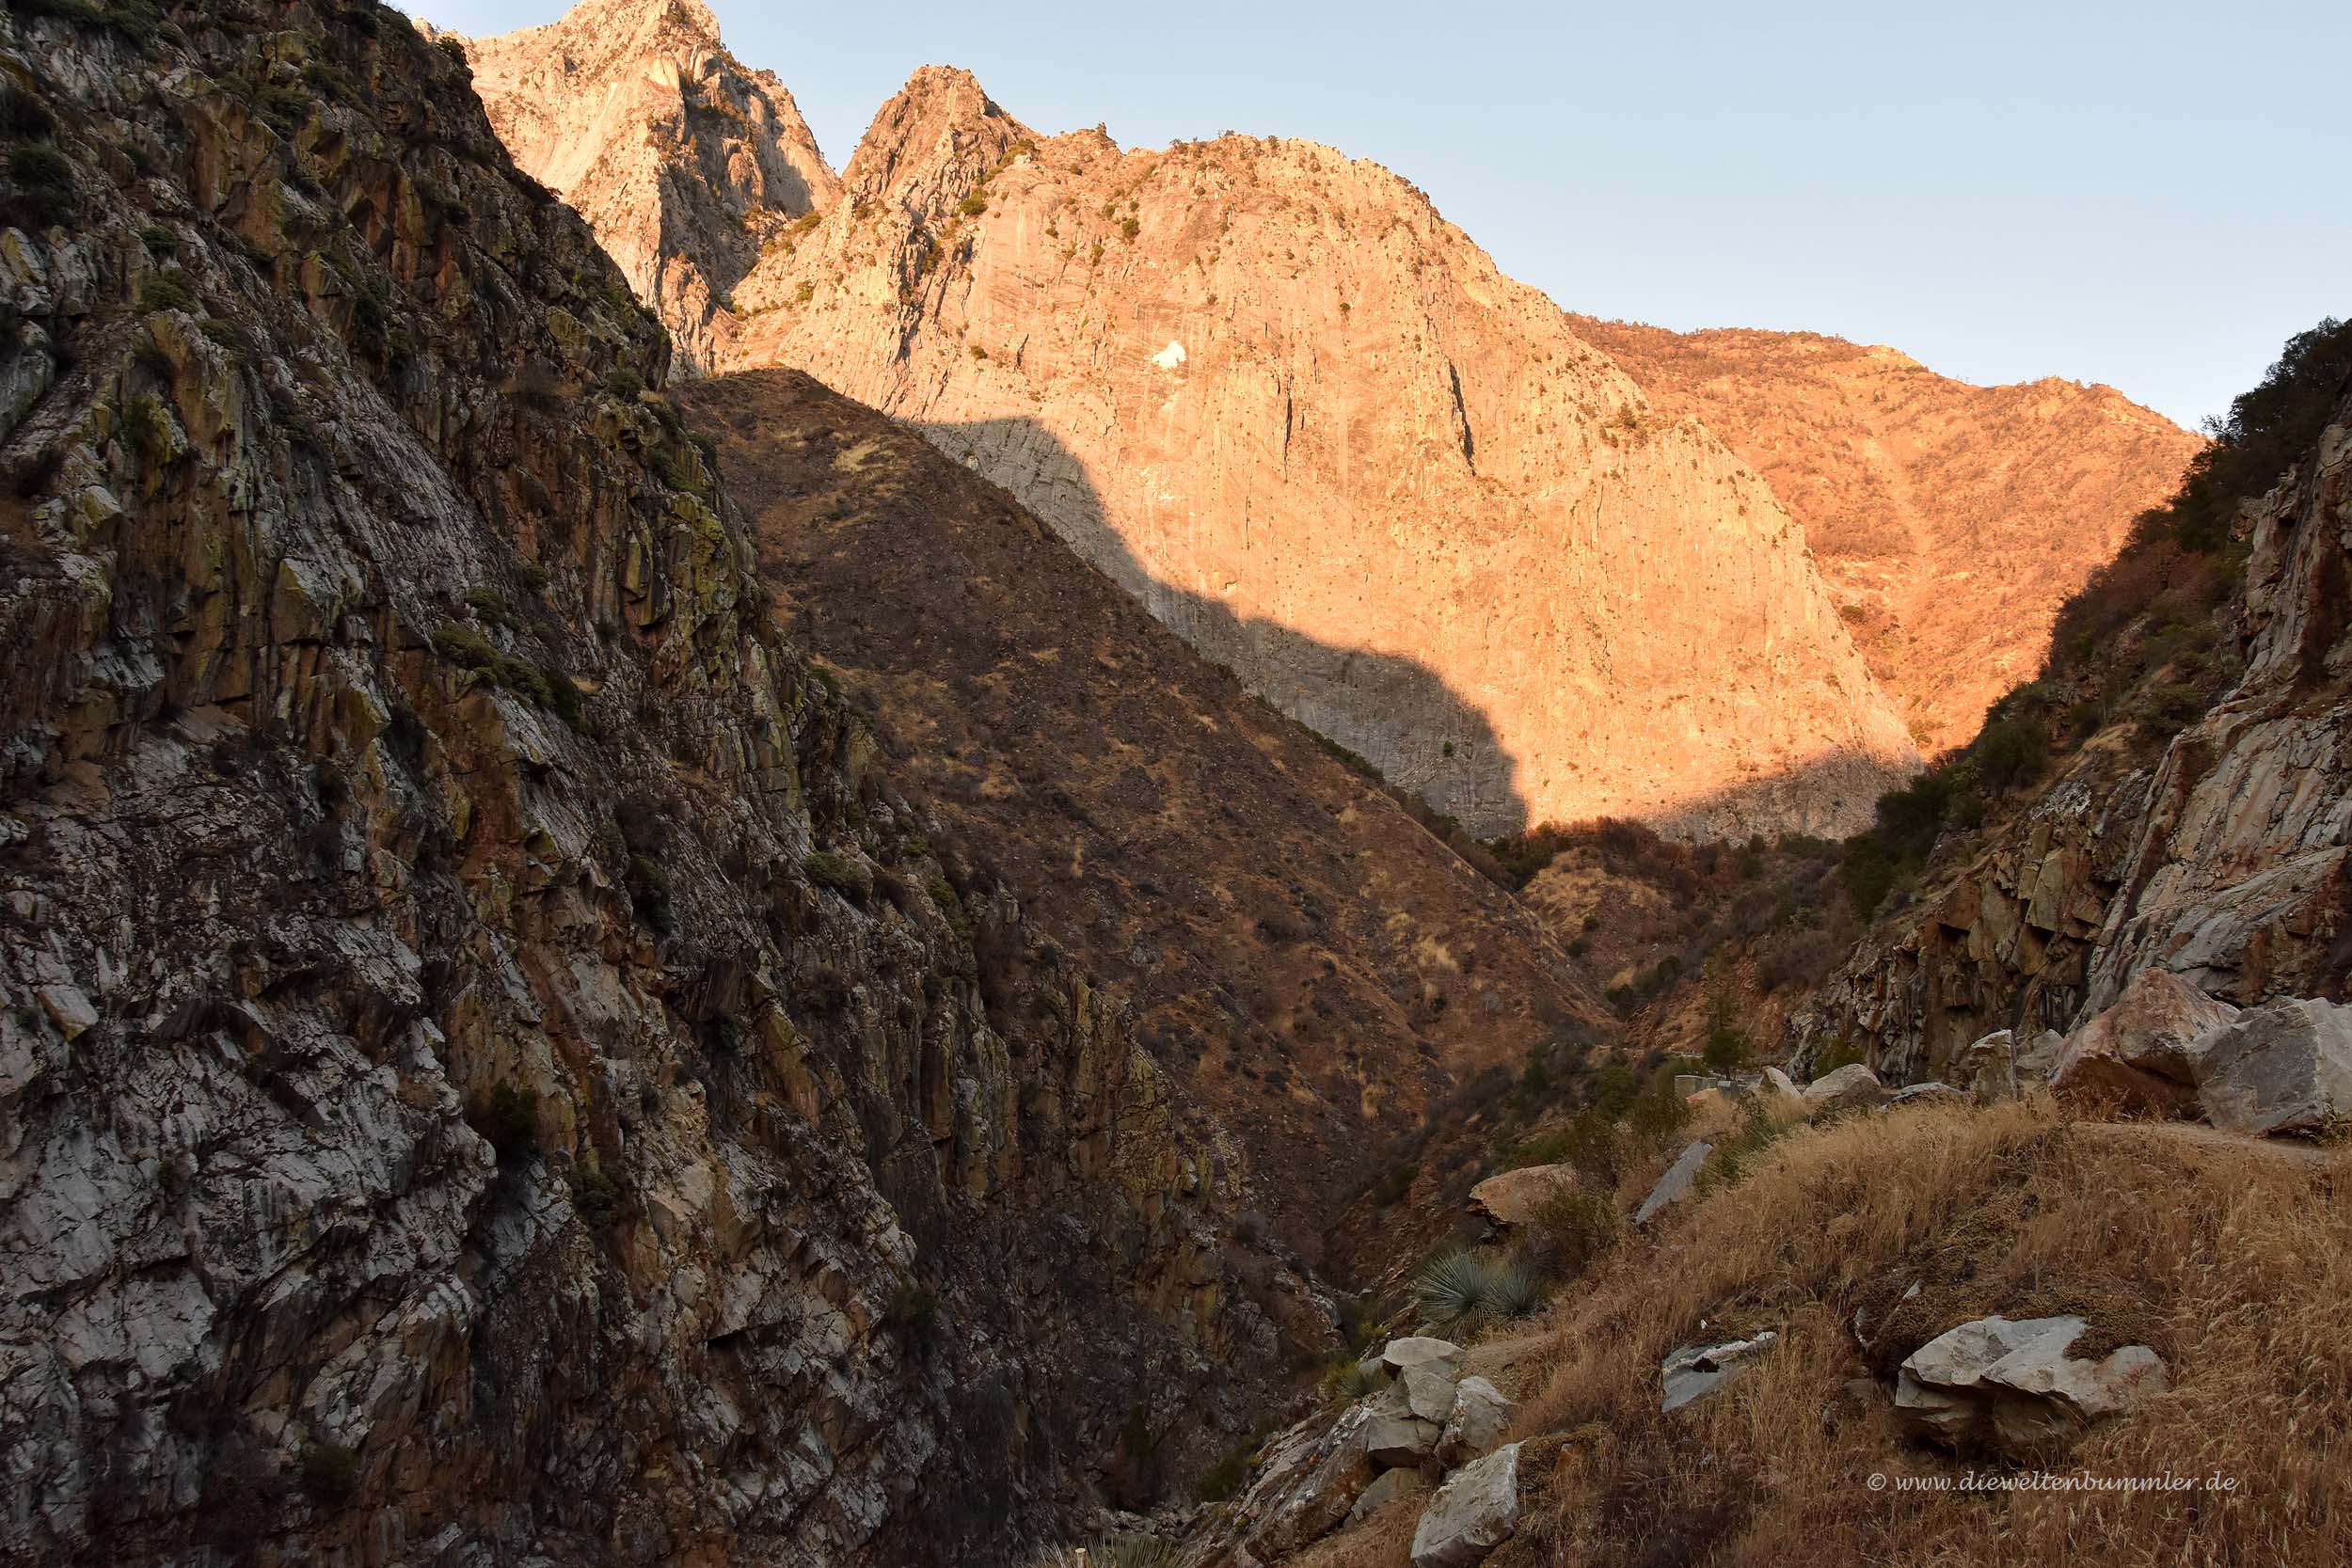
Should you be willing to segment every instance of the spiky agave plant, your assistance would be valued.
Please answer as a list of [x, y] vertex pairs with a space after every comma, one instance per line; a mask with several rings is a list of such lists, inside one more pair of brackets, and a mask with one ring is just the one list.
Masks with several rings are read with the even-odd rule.
[[1439, 1255], [1426, 1263], [1414, 1279], [1413, 1292], [1417, 1307], [1423, 1318], [1438, 1325], [1461, 1323], [1482, 1307], [1487, 1280], [1487, 1266], [1474, 1252], [1457, 1248]]
[[1517, 1258], [1497, 1258], [1487, 1261], [1481, 1304], [1486, 1311], [1496, 1317], [1515, 1319], [1531, 1316], [1543, 1305], [1547, 1294], [1545, 1282], [1539, 1271], [1524, 1260]]
[[1032, 1561], [1031, 1568], [1173, 1568], [1178, 1560], [1178, 1547], [1173, 1542], [1144, 1535], [1104, 1536], [1083, 1545], [1048, 1547]]
[[1547, 1290], [1540, 1273], [1530, 1264], [1514, 1257], [1462, 1249], [1441, 1255], [1423, 1267], [1413, 1284], [1416, 1302], [1425, 1319], [1436, 1324], [1455, 1325], [1476, 1317], [1524, 1318], [1542, 1306]]

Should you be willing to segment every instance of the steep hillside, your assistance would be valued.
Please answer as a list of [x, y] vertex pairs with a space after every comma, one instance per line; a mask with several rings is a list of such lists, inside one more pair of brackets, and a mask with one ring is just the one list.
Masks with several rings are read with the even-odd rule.
[[1974, 736], [1994, 700], [2039, 670], [2056, 611], [2123, 543], [2134, 516], [2169, 495], [2201, 440], [2110, 388], [2053, 379], [1985, 388], [1938, 375], [1899, 353], [1813, 334], [1721, 330], [1678, 334], [1645, 325], [1572, 316], [1576, 334], [1608, 354], [1666, 414], [1698, 419], [1759, 472], [1800, 523], [1869, 665], [1925, 749], [1947, 751]]
[[720, 44], [715, 20], [700, 0], [584, 0], [555, 24], [485, 39], [460, 40], [492, 124], [520, 168], [552, 189], [586, 218], [638, 295], [666, 325], [688, 370], [705, 368], [711, 350], [710, 319], [771, 238], [792, 219], [831, 202], [840, 188], [788, 92], [771, 71], [746, 69]]
[[977, 847], [1024, 909], [1023, 949], [982, 948], [982, 986], [1002, 985], [1030, 965], [1078, 965], [1131, 1007], [1160, 1062], [1241, 1142], [1267, 1220], [1309, 1252], [1379, 1146], [1411, 1129], [1433, 1101], [1487, 1068], [1518, 1066], [1555, 1038], [1597, 1034], [1601, 1011], [1523, 910], [1409, 819], [1394, 801], [1187, 648], [1000, 491], [950, 462], [912, 432], [794, 372], [719, 376], [691, 388], [689, 417], [716, 439], [722, 472], [751, 515], [779, 620], [807, 640], [890, 736], [896, 768], [922, 787], [958, 840]]
[[225, 2], [159, 10], [61, 4], [0, 18], [0, 1465], [12, 1479], [0, 1560], [40, 1563], [453, 1562], [993, 1564], [1103, 1497], [1143, 1504], [1248, 1429], [1292, 1359], [1328, 1334], [1329, 1307], [1244, 1223], [1253, 1176], [1136, 1038], [1130, 1017], [1079, 966], [983, 962], [1022, 937], [1021, 900], [894, 752], [775, 629], [742, 521], [670, 401], [664, 339], [576, 216], [511, 167], [451, 50], [423, 40], [395, 10]]
[[967, 73], [926, 67], [879, 115], [846, 172], [844, 197], [738, 285], [722, 366], [790, 365], [903, 420], [1007, 487], [1177, 633], [1272, 702], [1483, 834], [1599, 814], [1637, 816], [1682, 832], [1858, 825], [1876, 793], [1913, 764], [1910, 743], [1852, 646], [1794, 526], [1753, 472], [1697, 424], [1663, 415], [1539, 294], [1506, 278], [1416, 190], [1383, 168], [1311, 144], [1239, 137], [1123, 153], [1099, 132], [1040, 138], [990, 101]]
[[[2345, 518], [2352, 514], [2352, 332], [2332, 322], [2293, 341], [2266, 385], [2240, 400], [2233, 425], [2180, 494], [2067, 610], [2044, 677], [2001, 705], [1967, 772], [1933, 775], [1892, 800], [1857, 860], [1870, 903], [1892, 860], [1894, 894], [1867, 940], [1796, 1025], [1804, 1049], [1863, 1049], [1898, 1075], [1933, 1076], [1966, 1044], [1995, 1029], [2061, 1029], [2113, 1000], [2135, 972], [2156, 965], [2238, 1005], [2283, 994], [2341, 998], [2352, 974], [2345, 865], [2352, 832], [2342, 737], [2352, 718]], [[1997, 756], [2018, 783], [1984, 801], [1979, 774]]]

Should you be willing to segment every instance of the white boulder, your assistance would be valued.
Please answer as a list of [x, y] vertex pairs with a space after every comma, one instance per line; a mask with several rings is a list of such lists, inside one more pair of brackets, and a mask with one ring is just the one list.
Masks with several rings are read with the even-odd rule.
[[2199, 1043], [2196, 1067], [2200, 1101], [2215, 1127], [2250, 1134], [2319, 1132], [2352, 1118], [2352, 1009], [2319, 1000], [2288, 999], [2247, 1010]]
[[1711, 1345], [1684, 1347], [1670, 1354], [1661, 1367], [1661, 1412], [1672, 1412], [1697, 1401], [1738, 1374], [1747, 1364], [1775, 1344], [1779, 1336], [1769, 1329], [1750, 1338]]
[[1884, 1102], [1888, 1093], [1875, 1073], [1866, 1065], [1852, 1062], [1805, 1085], [1802, 1097], [1811, 1113], [1820, 1114], [1852, 1107], [1870, 1107]]
[[1410, 1548], [1411, 1568], [1472, 1568], [1513, 1534], [1519, 1517], [1518, 1465], [1520, 1445], [1514, 1443], [1463, 1467], [1444, 1483], [1420, 1517]]
[[1983, 1441], [2004, 1449], [2028, 1449], [2069, 1437], [2090, 1421], [2123, 1410], [2168, 1386], [2164, 1365], [2153, 1350], [2143, 1345], [2125, 1346], [2096, 1361], [2067, 1354], [2089, 1327], [2083, 1318], [2069, 1316], [2012, 1321], [1996, 1315], [1961, 1324], [1920, 1348], [1901, 1365], [1895, 1400], [1897, 1412], [1916, 1430], [1946, 1442]]
[[1486, 1379], [1474, 1376], [1463, 1379], [1436, 1449], [1437, 1460], [1450, 1469], [1461, 1466], [1493, 1449], [1501, 1441], [1519, 1408]]
[[1645, 1224], [1663, 1209], [1689, 1196], [1708, 1156], [1712, 1152], [1712, 1146], [1705, 1142], [1692, 1142], [1653, 1187], [1637, 1210], [1633, 1219], [1636, 1225]]

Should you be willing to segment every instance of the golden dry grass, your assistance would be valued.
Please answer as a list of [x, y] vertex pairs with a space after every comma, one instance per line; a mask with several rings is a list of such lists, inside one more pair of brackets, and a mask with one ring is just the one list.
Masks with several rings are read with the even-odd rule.
[[[2071, 1125], [2044, 1101], [1991, 1110], [1919, 1108], [1801, 1131], [1752, 1161], [1747, 1180], [1698, 1201], [1656, 1239], [1625, 1250], [1514, 1347], [1512, 1383], [1532, 1393], [1513, 1435], [1528, 1438], [1530, 1515], [1493, 1568], [1701, 1563], [2233, 1565], [2352, 1562], [2352, 1216], [2335, 1194], [2351, 1171], [2340, 1158], [2316, 1168], [2253, 1148], [2213, 1146]], [[1963, 1495], [1868, 1490], [1867, 1477], [1959, 1477], [1973, 1462], [1922, 1447], [1900, 1432], [1883, 1395], [1849, 1387], [1861, 1378], [1880, 1380], [1925, 1339], [1984, 1312], [2033, 1315], [2079, 1310], [2103, 1343], [2150, 1342], [2168, 1359], [2174, 1386], [2127, 1416], [2094, 1426], [2051, 1470], [2115, 1477], [2221, 1474], [2239, 1482], [2235, 1493]], [[1768, 1328], [1785, 1338], [1745, 1376], [1676, 1418], [1657, 1413], [1657, 1367], [1675, 1345]], [[1317, 1568], [1398, 1568], [1406, 1554], [1359, 1549], [1352, 1536]], [[1869, 1344], [1850, 1326], [1864, 1308]]]

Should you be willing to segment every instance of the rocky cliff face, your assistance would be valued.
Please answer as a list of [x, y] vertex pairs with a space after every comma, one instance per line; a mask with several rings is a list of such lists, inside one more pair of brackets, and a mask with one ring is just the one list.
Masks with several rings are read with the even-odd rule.
[[1823, 989], [1794, 1032], [1805, 1050], [1840, 1037], [1866, 1046], [1899, 1075], [1933, 1077], [1969, 1042], [1997, 1028], [2062, 1029], [2114, 1001], [2133, 974], [2151, 966], [2171, 969], [2206, 992], [2242, 1006], [2278, 995], [2343, 996], [2348, 972], [2345, 860], [2352, 829], [2343, 736], [2352, 719], [2352, 641], [2346, 640], [2347, 551], [2352, 549], [2352, 401], [2344, 402], [2307, 455], [2241, 521], [2249, 551], [2242, 586], [2222, 618], [2245, 673], [2216, 706], [2165, 744], [2151, 749], [2129, 720], [2092, 738], [2023, 812], [1929, 879], [1914, 905], [1880, 921], [1852, 959]]
[[1966, 742], [1999, 696], [2039, 670], [2058, 607], [2121, 547], [2135, 515], [2169, 496], [2201, 439], [2110, 388], [2053, 379], [1984, 388], [1940, 376], [1898, 352], [1811, 334], [1722, 330], [1679, 334], [1639, 325], [1571, 317], [1574, 331], [1611, 356], [1666, 414], [1701, 420], [1762, 475], [1805, 535], [1871, 669], [1924, 747], [1939, 751]]
[[788, 249], [776, 247], [738, 288], [716, 360], [725, 367], [787, 364], [922, 428], [940, 448], [1004, 484], [1181, 636], [1274, 703], [1484, 834], [1598, 813], [1644, 816], [1690, 832], [1856, 826], [1877, 792], [1913, 762], [1909, 740], [1855, 652], [1793, 524], [1755, 474], [1698, 424], [1663, 414], [1536, 293], [1508, 279], [1414, 189], [1381, 167], [1310, 144], [1237, 137], [1124, 153], [1098, 132], [1041, 138], [996, 106], [965, 73], [927, 67], [881, 112], [846, 172], [844, 196]]
[[687, 370], [704, 368], [711, 350], [710, 320], [766, 244], [775, 243], [791, 220], [831, 202], [840, 188], [787, 90], [771, 71], [748, 70], [722, 46], [715, 20], [700, 0], [585, 0], [555, 24], [462, 43], [493, 126], [519, 166], [585, 216], [638, 295], [667, 325]]
[[[943, 446], [1003, 480], [1184, 635], [1294, 712], [1485, 832], [1539, 817], [1628, 809], [1702, 828], [1747, 816], [1804, 826], [1849, 824], [1905, 749], [1830, 621], [1794, 534], [1758, 486], [1699, 431], [1643, 426], [1637, 393], [1385, 171], [1312, 148], [1230, 140], [1183, 151], [1145, 229], [1142, 200], [1094, 223], [1063, 241], [1056, 214], [1147, 181], [1163, 155], [1120, 155], [1098, 138], [1057, 138], [1050, 175], [1031, 153], [976, 197], [1025, 132], [960, 73], [927, 70], [882, 113], [850, 173], [850, 196], [818, 228], [777, 236], [756, 279], [736, 290], [739, 323], [726, 363], [794, 362], [927, 427]], [[1390, 230], [1361, 280], [1310, 271], [1300, 259], [1351, 230]], [[1212, 248], [1184, 216], [1201, 171], [1214, 172], [1220, 243]], [[1562, 551], [1593, 612], [1555, 603]], [[1627, 712], [1612, 690], [1638, 683], [1668, 697]], [[1702, 576], [1735, 586], [1704, 608], [1692, 585]], [[994, 242], [982, 278], [972, 247], [983, 232]], [[1205, 248], [1231, 292], [1220, 314]], [[527, 106], [545, 88], [490, 88]], [[1032, 212], [987, 218], [1016, 193]], [[1427, 430], [1454, 432], [1431, 465]], [[984, 359], [988, 331], [1018, 348]], [[1412, 486], [1387, 481], [1409, 453]], [[521, 131], [526, 166], [542, 143]]]
[[1288, 1355], [1279, 1325], [1319, 1316], [1296, 1275], [1232, 1233], [1249, 1176], [1138, 1044], [1127, 1014], [1077, 966], [1034, 966], [985, 987], [975, 948], [1024, 942], [1021, 901], [900, 779], [880, 736], [774, 631], [740, 519], [660, 385], [664, 340], [575, 216], [511, 168], [454, 56], [386, 8], [244, 5], [11, 10], [0, 25], [7, 225], [0, 243], [0, 1465], [11, 1478], [0, 1558], [21, 1562], [597, 1561], [993, 1562], [1098, 1488], [1141, 1490], [1252, 1417], [1246, 1385]]

